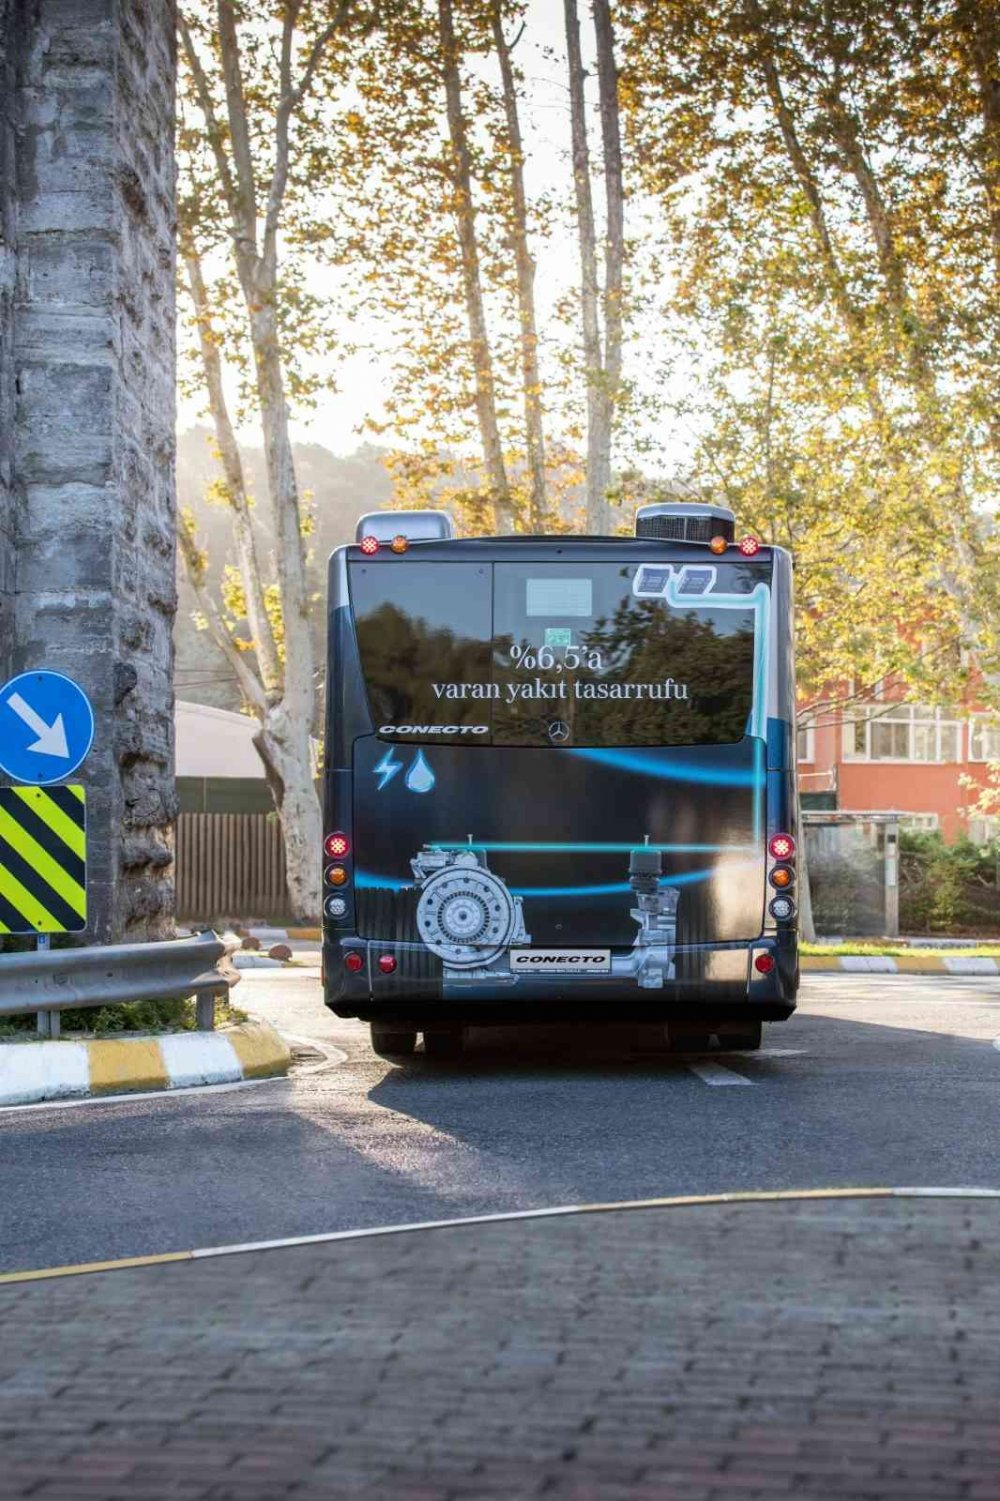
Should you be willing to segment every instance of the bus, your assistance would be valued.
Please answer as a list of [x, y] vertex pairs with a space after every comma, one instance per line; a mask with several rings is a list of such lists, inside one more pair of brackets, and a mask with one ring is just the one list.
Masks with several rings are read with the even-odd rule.
[[409, 1055], [421, 1033], [427, 1054], [456, 1054], [469, 1027], [543, 1022], [624, 1021], [662, 1025], [668, 1046], [681, 1050], [759, 1047], [763, 1022], [785, 1019], [794, 1011], [798, 981], [792, 564], [788, 552], [736, 533], [733, 513], [721, 507], [681, 502], [640, 507], [633, 536], [515, 536], [456, 538], [445, 511], [379, 511], [360, 518], [356, 541], [330, 557], [323, 886], [323, 957], [325, 1002], [337, 1015], [369, 1022], [374, 1050], [388, 1059]]

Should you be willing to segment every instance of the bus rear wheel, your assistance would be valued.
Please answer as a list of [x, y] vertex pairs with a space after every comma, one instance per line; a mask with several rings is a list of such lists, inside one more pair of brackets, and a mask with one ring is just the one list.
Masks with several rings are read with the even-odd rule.
[[408, 1031], [386, 1026], [372, 1021], [370, 1028], [372, 1049], [378, 1056], [388, 1059], [405, 1057], [413, 1054], [416, 1045], [417, 1035], [415, 1031]]
[[717, 1033], [720, 1049], [736, 1051], [750, 1051], [759, 1049], [762, 1041], [762, 1022], [752, 1023], [743, 1023], [738, 1028]]
[[426, 1055], [435, 1058], [456, 1058], [462, 1054], [464, 1042], [463, 1032], [461, 1028], [443, 1030], [425, 1031], [423, 1035], [424, 1039], [424, 1050]]
[[704, 1052], [709, 1049], [710, 1041], [710, 1034], [706, 1032], [682, 1031], [668, 1026], [666, 1035], [668, 1048], [671, 1052]]

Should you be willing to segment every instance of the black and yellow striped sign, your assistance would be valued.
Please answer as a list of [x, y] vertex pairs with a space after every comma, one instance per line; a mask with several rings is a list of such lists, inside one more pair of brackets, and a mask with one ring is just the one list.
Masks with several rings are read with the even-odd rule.
[[0, 787], [0, 934], [79, 932], [86, 928], [86, 808], [84, 788], [78, 785]]

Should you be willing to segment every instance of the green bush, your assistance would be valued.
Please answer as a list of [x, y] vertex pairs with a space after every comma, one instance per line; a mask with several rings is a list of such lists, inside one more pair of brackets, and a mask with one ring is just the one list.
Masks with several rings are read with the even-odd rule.
[[[189, 1000], [136, 1002], [94, 1009], [65, 1010], [61, 1014], [61, 1034], [84, 1032], [99, 1036], [121, 1033], [159, 1033], [169, 1031], [190, 1031], [196, 1028], [195, 1001]], [[0, 1023], [0, 1036], [13, 1036], [36, 1031], [36, 1018], [33, 1013], [22, 1016], [5, 1018]], [[243, 1020], [245, 1014], [233, 1007], [228, 1000], [218, 1000], [216, 1004], [216, 1025]]]
[[998, 887], [998, 866], [1000, 850], [996, 844], [980, 846], [965, 838], [947, 845], [940, 833], [903, 832], [900, 837], [900, 929], [907, 933], [997, 933], [1000, 929], [1000, 891]]

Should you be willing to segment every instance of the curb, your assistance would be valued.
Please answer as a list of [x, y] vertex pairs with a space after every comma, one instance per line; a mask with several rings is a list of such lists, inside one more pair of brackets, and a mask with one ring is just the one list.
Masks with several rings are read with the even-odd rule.
[[1000, 1189], [987, 1187], [877, 1186], [810, 1189], [755, 1190], [672, 1196], [638, 1200], [604, 1201], [489, 1213], [443, 1220], [401, 1223], [143, 1255], [117, 1259], [0, 1273], [0, 1286], [155, 1266], [168, 1263], [197, 1261], [260, 1252], [482, 1226], [624, 1212], [712, 1207], [766, 1203], [904, 1199], [1000, 1200]]
[[0, 1107], [79, 1097], [91, 1097], [231, 1083], [286, 1074], [292, 1057], [287, 1043], [268, 1022], [252, 1020], [221, 1032], [193, 1032], [117, 1039], [105, 1038], [82, 1041], [46, 1041], [0, 1044]]
[[1000, 974], [1000, 961], [987, 957], [938, 957], [913, 955], [897, 956], [850, 955], [825, 957], [818, 955], [804, 955], [800, 957], [800, 968], [805, 972], [869, 973], [918, 975], [993, 976]]

